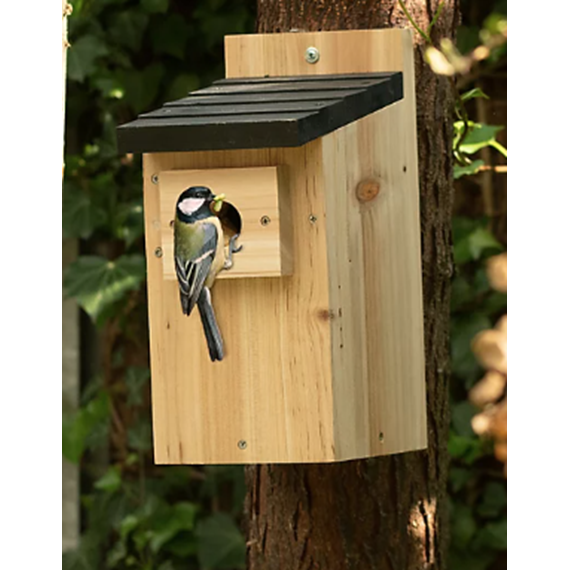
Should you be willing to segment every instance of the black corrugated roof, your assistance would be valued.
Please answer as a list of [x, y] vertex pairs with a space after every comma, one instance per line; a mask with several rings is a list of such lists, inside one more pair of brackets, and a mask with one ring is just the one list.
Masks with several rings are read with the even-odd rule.
[[284, 147], [300, 146], [397, 101], [403, 98], [402, 73], [385, 73], [226, 79], [216, 81], [212, 86], [190, 93], [188, 97], [166, 104], [158, 110], [141, 115], [134, 121], [117, 128], [119, 151], [133, 153]]

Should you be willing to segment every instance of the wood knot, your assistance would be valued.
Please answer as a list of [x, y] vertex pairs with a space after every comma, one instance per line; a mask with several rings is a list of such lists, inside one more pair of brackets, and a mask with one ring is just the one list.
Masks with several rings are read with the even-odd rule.
[[380, 191], [380, 184], [379, 180], [375, 179], [367, 179], [358, 183], [356, 190], [356, 195], [358, 199], [361, 203], [369, 202], [376, 198]]
[[329, 309], [330, 310], [324, 309], [322, 309], [318, 311], [317, 315], [319, 319], [326, 322], [327, 321], [332, 320], [335, 316], [335, 314], [333, 310]]

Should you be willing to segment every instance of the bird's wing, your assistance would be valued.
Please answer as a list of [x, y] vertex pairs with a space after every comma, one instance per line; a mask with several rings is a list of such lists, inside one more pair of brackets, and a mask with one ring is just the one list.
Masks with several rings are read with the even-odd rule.
[[215, 225], [210, 223], [202, 223], [199, 228], [203, 231], [203, 237], [200, 247], [193, 251], [190, 257], [175, 255], [175, 265], [180, 291], [180, 296], [183, 310], [186, 315], [189, 315], [196, 303], [202, 290], [209, 273], [216, 251], [218, 239], [217, 231]]

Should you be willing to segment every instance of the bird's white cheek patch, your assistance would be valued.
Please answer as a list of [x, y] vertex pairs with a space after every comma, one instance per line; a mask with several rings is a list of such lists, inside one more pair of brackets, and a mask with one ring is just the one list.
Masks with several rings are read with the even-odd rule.
[[181, 212], [186, 215], [190, 215], [197, 211], [204, 203], [206, 199], [198, 198], [186, 198], [179, 203], [178, 207]]

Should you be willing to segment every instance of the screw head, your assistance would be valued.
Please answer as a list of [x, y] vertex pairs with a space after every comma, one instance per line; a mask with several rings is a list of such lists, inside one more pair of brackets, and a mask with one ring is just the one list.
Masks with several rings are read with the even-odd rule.
[[151, 176], [151, 182], [154, 184], [158, 184], [159, 181], [158, 174], [157, 175], [156, 173]]
[[157, 247], [154, 251], [154, 255], [159, 258], [162, 257], [163, 253], [163, 251], [161, 247]]
[[379, 440], [382, 444], [384, 441], [384, 434], [385, 433], [381, 432], [379, 434]]
[[310, 223], [315, 224], [317, 220], [317, 218], [314, 214], [310, 214], [308, 220], [309, 218]]
[[260, 224], [263, 226], [268, 226], [271, 221], [270, 217], [266, 215], [265, 215], [260, 218]]
[[313, 64], [317, 63], [319, 61], [320, 57], [320, 53], [318, 49], [314, 47], [310, 47], [306, 49], [305, 54], [305, 59], [308, 63]]
[[247, 443], [245, 440], [242, 440], [238, 441], [237, 445], [240, 450], [245, 450], [247, 447]]

